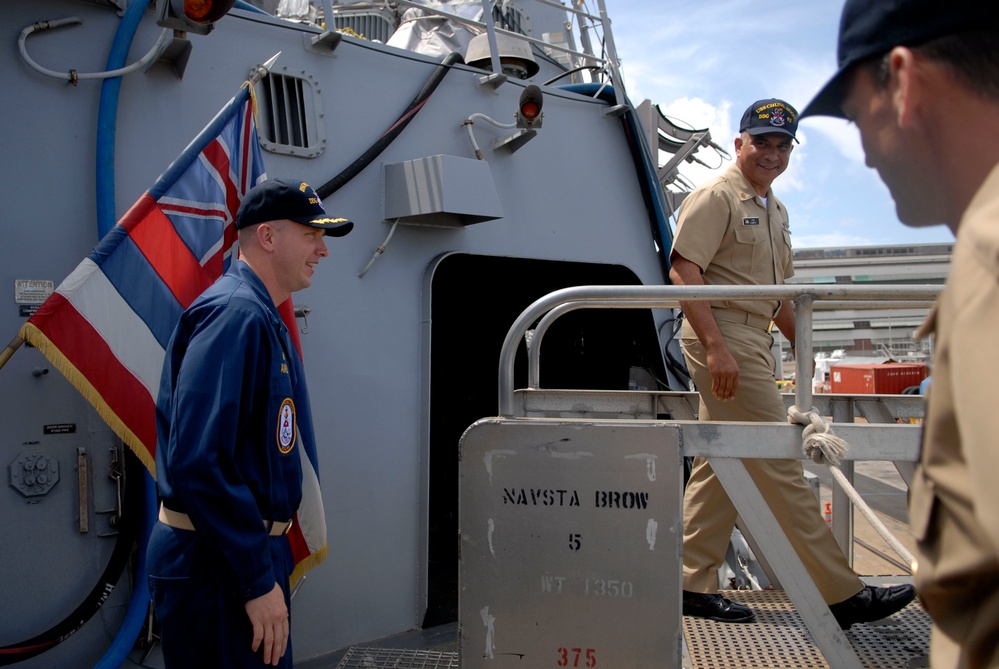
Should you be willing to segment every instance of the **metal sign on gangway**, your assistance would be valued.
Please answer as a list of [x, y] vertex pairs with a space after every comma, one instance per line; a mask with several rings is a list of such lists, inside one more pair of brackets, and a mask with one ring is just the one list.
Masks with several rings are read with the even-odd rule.
[[477, 421], [462, 437], [459, 521], [461, 537], [459, 615], [459, 639], [463, 669], [494, 667], [628, 667], [634, 669], [672, 669], [681, 665], [680, 616], [682, 464], [679, 431], [673, 426], [649, 421], [607, 422], [560, 420], [509, 420], [499, 418]]

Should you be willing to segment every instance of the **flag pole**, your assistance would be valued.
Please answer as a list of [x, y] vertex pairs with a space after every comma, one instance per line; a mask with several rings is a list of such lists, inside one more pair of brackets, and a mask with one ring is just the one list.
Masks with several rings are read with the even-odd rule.
[[282, 52], [279, 51], [264, 63], [256, 67], [248, 80], [251, 85], [260, 81], [263, 77], [267, 75]]
[[23, 337], [19, 334], [13, 338], [0, 355], [0, 369], [2, 369], [12, 355], [25, 341]]

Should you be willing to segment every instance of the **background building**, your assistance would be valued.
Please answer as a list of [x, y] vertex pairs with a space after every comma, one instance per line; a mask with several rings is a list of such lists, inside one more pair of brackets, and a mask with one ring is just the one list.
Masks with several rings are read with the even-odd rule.
[[[953, 243], [853, 247], [834, 249], [802, 249], [794, 252], [795, 276], [787, 283], [802, 284], [943, 284], [949, 272]], [[820, 355], [841, 351], [848, 356], [884, 355], [883, 344], [893, 357], [923, 359], [929, 357], [931, 341], [913, 342], [912, 335], [928, 314], [929, 308], [914, 309], [858, 309], [816, 310], [814, 320], [814, 350]]]

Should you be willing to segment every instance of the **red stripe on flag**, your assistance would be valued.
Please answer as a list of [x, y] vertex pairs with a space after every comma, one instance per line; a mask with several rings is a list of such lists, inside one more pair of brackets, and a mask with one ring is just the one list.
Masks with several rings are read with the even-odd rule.
[[161, 210], [149, 194], [145, 193], [125, 216], [122, 223], [129, 231], [129, 235], [152, 267], [169, 288], [179, 303], [185, 308], [206, 289], [211, 285], [212, 281], [175, 230], [170, 220]]
[[234, 223], [227, 223], [224, 227], [222, 245], [204, 264], [205, 271], [211, 276], [220, 277], [223, 273], [225, 258], [232, 248], [237, 238], [237, 233]]
[[216, 139], [205, 148], [203, 156], [217, 173], [225, 193], [225, 208], [228, 214], [223, 220], [225, 224], [222, 247], [205, 263], [205, 270], [211, 277], [218, 278], [223, 272], [224, 260], [236, 237], [233, 223], [241, 201], [241, 193], [232, 180], [232, 167], [229, 156], [226, 152], [220, 140]]
[[287, 536], [292, 552], [294, 562], [296, 565], [309, 556], [310, 552], [305, 539], [301, 528], [298, 522], [295, 522], [289, 530]]
[[[59, 351], [76, 369], [101, 397], [107, 407], [135, 436], [150, 456], [149, 462], [154, 461], [156, 444], [155, 405], [148, 389], [117, 358], [104, 339], [64, 296], [53, 292], [32, 320]], [[68, 378], [79, 388], [79, 380], [67, 374]], [[135, 444], [129, 444], [134, 448], [140, 448]]]
[[302, 347], [299, 335], [297, 322], [295, 317], [293, 299], [290, 297], [277, 307], [282, 320], [288, 329], [290, 338], [300, 357], [302, 357]]

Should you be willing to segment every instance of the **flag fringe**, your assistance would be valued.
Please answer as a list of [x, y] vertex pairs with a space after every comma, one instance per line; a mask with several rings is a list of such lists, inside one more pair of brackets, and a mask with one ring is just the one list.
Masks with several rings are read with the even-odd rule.
[[309, 571], [323, 562], [326, 558], [328, 554], [328, 544], [324, 543], [322, 548], [302, 559], [295, 567], [290, 578], [290, 584], [293, 589], [295, 584]]
[[22, 327], [20, 334], [22, 338], [40, 351], [56, 368], [84, 397], [95, 409], [101, 417], [142, 462], [155, 478], [155, 461], [142, 445], [138, 438], [114, 412], [84, 375], [76, 367], [38, 327], [28, 321]]

